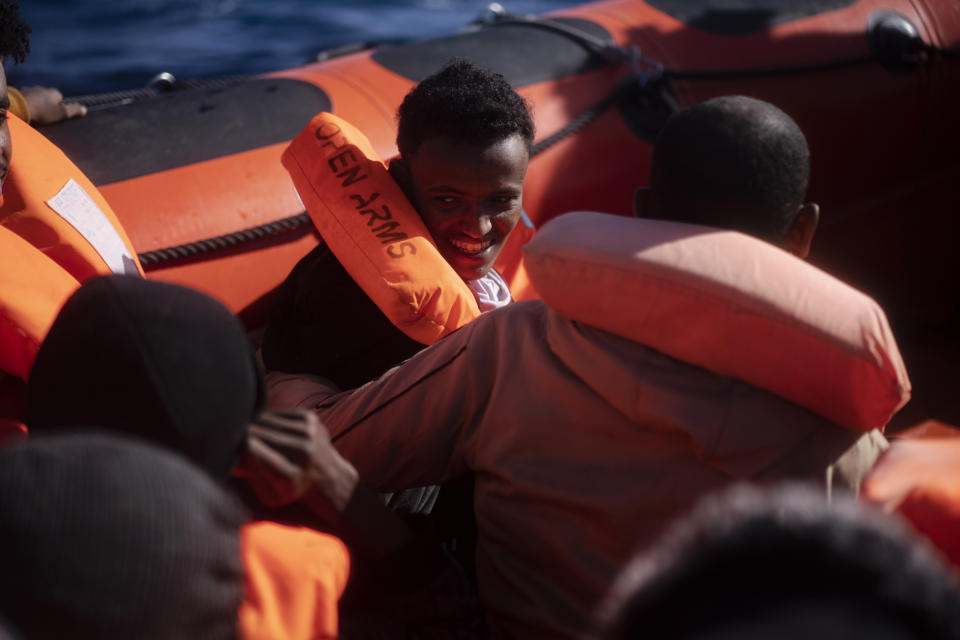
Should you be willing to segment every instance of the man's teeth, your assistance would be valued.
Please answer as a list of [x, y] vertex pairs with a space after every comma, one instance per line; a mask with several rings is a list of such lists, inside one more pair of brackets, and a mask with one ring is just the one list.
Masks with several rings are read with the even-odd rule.
[[490, 246], [492, 242], [491, 240], [479, 241], [465, 241], [450, 239], [451, 244], [466, 253], [480, 253]]

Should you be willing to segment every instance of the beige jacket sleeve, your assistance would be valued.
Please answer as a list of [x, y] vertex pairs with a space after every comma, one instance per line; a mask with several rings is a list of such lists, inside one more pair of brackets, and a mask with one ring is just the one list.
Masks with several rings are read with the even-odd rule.
[[374, 490], [385, 491], [439, 483], [468, 469], [466, 441], [474, 425], [474, 418], [481, 414], [497, 374], [491, 363], [504, 361], [494, 353], [482, 357], [468, 357], [477, 327], [475, 323], [460, 330], [419, 353], [399, 367], [393, 369], [380, 378], [358, 389], [329, 396], [310, 406], [329, 429], [333, 443], [343, 456], [352, 462], [365, 482]]

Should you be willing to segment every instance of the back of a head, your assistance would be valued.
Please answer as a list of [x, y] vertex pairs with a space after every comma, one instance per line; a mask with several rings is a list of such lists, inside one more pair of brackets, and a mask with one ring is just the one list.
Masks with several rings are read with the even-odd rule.
[[529, 149], [534, 138], [534, 126], [526, 102], [514, 90], [501, 74], [485, 69], [465, 60], [454, 60], [439, 71], [425, 79], [407, 94], [399, 109], [397, 145], [402, 157], [414, 154], [423, 141], [429, 138], [445, 138], [477, 146], [487, 146], [501, 141], [515, 134], [520, 135]]
[[841, 640], [920, 640], [924, 638], [960, 638], [960, 594], [956, 579], [925, 546], [894, 520], [843, 499], [827, 505], [820, 492], [802, 486], [787, 487], [767, 491], [743, 485], [704, 500], [693, 513], [670, 529], [657, 545], [631, 562], [620, 576], [604, 609], [606, 640], [638, 637], [701, 640], [820, 637]]
[[31, 29], [20, 17], [18, 4], [9, 0], [0, 0], [0, 58], [10, 58], [17, 62], [23, 62], [30, 49], [29, 44], [29, 36]]
[[238, 532], [244, 516], [235, 502], [208, 477], [179, 456], [142, 442], [84, 430], [35, 440], [0, 450], [0, 603], [0, 611], [20, 634], [29, 638], [236, 638], [237, 610], [244, 591]]
[[247, 423], [257, 415], [263, 402], [262, 381], [241, 325], [226, 308], [208, 296], [184, 287], [126, 276], [105, 276], [89, 280], [67, 301], [42, 344], [30, 375], [27, 392], [26, 422], [32, 433], [73, 425], [95, 425], [132, 434], [181, 452], [216, 477], [225, 477], [236, 461]]
[[787, 234], [799, 209], [803, 205], [809, 181], [810, 156], [805, 137], [795, 122], [785, 113], [770, 103], [743, 96], [724, 96], [701, 102], [671, 117], [658, 137], [653, 149], [650, 183], [651, 196], [658, 216], [670, 220], [737, 230], [768, 240], [780, 240]]

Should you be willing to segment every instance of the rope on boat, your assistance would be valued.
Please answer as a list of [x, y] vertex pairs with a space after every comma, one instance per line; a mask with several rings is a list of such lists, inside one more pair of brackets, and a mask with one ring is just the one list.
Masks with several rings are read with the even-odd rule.
[[615, 90], [575, 118], [561, 129], [533, 144], [530, 155], [531, 159], [566, 138], [575, 135], [611, 107], [642, 90], [637, 84], [633, 78], [628, 78], [624, 81]]
[[667, 70], [663, 73], [669, 80], [703, 80], [733, 78], [744, 78], [794, 74], [826, 71], [876, 62], [876, 59], [870, 56], [828, 61], [803, 65], [764, 68], [685, 70]]
[[221, 88], [238, 84], [248, 79], [248, 76], [228, 76], [217, 78], [198, 79], [179, 81], [169, 73], [162, 73], [155, 76], [145, 88], [68, 97], [65, 102], [81, 104], [89, 108], [95, 109], [123, 105], [172, 92], [200, 88]]
[[245, 243], [291, 232], [310, 224], [309, 215], [304, 211], [296, 215], [212, 238], [187, 243], [167, 248], [159, 249], [137, 254], [143, 268], [156, 267], [165, 262], [192, 257], [215, 251], [229, 248]]
[[554, 32], [567, 37], [577, 42], [589, 51], [604, 58], [608, 63], [615, 64], [623, 62], [623, 48], [603, 40], [587, 32], [567, 24], [546, 18], [539, 18], [535, 16], [526, 16], [510, 14], [494, 14], [479, 23], [487, 26], [520, 25], [538, 28]]

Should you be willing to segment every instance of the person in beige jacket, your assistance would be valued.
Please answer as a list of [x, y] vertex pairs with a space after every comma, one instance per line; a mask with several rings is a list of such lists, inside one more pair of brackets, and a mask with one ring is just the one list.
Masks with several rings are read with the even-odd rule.
[[[884, 445], [878, 432], [863, 434], [839, 426], [805, 408], [749, 384], [670, 357], [646, 345], [565, 318], [538, 300], [495, 309], [359, 389], [338, 393], [307, 377], [276, 374], [268, 377], [270, 405], [313, 408], [328, 428], [335, 446], [371, 488], [382, 492], [442, 482], [471, 471], [475, 476], [475, 512], [478, 529], [477, 568], [480, 593], [498, 638], [573, 638], [589, 630], [593, 610], [631, 553], [653, 540], [670, 520], [685, 511], [702, 495], [737, 480], [763, 481], [796, 478], [854, 489]], [[764, 139], [788, 136], [790, 144], [806, 143], [795, 124], [772, 105], [737, 98], [730, 104], [713, 105], [709, 114], [693, 112], [695, 124], [718, 108], [738, 126], [727, 127], [726, 141], [738, 150], [766, 153]], [[714, 148], [710, 153], [730, 185], [738, 168]], [[807, 173], [782, 171], [788, 180], [800, 180], [805, 193]], [[807, 205], [787, 199], [795, 215]], [[770, 185], [776, 198], [783, 184]], [[695, 192], [694, 175], [686, 183]]]

